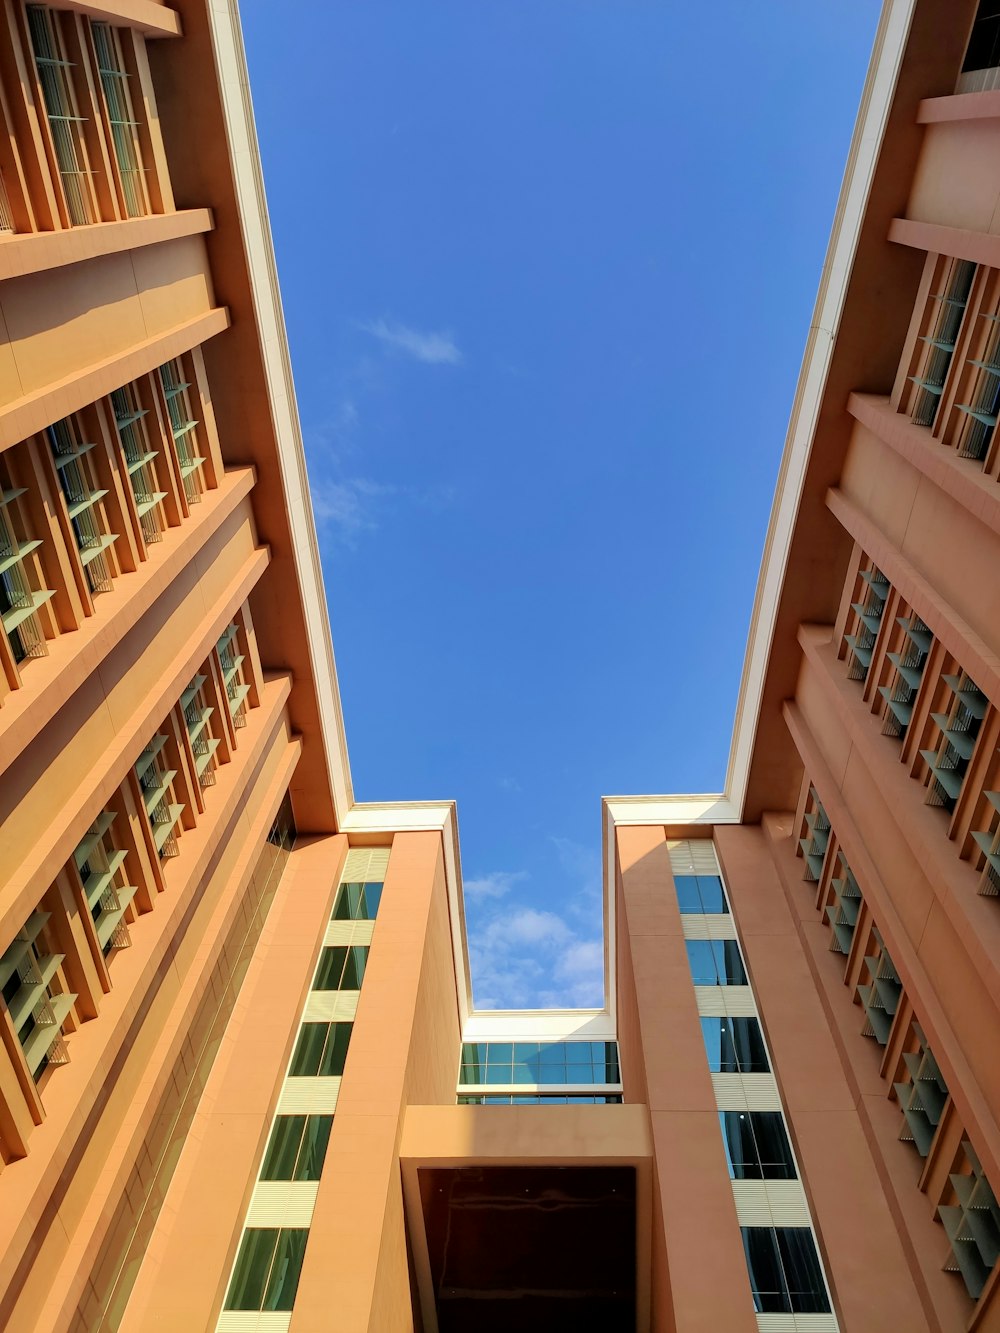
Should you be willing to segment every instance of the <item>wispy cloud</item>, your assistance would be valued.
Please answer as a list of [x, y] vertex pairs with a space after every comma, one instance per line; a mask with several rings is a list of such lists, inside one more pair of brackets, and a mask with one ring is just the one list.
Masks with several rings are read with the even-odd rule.
[[[469, 948], [476, 1003], [479, 1008], [531, 1008], [600, 1007], [603, 1002], [604, 972], [603, 939], [582, 933], [562, 914], [533, 906], [491, 903], [487, 916], [469, 929]], [[498, 875], [482, 876], [480, 882], [493, 884]], [[528, 877], [522, 872], [516, 872], [518, 882]], [[505, 896], [509, 884], [493, 897]]]
[[382, 485], [364, 477], [352, 477], [336, 480], [320, 477], [311, 486], [313, 506], [318, 525], [333, 530], [347, 546], [354, 546], [362, 533], [375, 530], [378, 526], [378, 516], [381, 505], [385, 498], [393, 494], [394, 488]]
[[395, 320], [383, 317], [378, 319], [361, 323], [360, 328], [387, 347], [405, 354], [420, 362], [428, 364], [457, 364], [463, 358], [451, 332], [419, 330]]
[[527, 873], [523, 871], [507, 872], [497, 871], [489, 874], [464, 881], [464, 892], [467, 899], [476, 902], [488, 899], [495, 899], [505, 896], [516, 883], [527, 879]]

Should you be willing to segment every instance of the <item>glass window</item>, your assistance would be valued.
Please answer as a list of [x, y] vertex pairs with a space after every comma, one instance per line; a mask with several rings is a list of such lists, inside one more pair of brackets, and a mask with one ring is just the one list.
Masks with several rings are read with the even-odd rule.
[[302, 1023], [289, 1070], [290, 1076], [297, 1077], [325, 1076], [342, 1076], [353, 1023], [347, 1022], [327, 1023]]
[[275, 1119], [269, 1144], [260, 1175], [261, 1180], [310, 1181], [319, 1180], [332, 1126], [332, 1116], [279, 1116]]
[[312, 989], [318, 991], [360, 990], [368, 958], [369, 946], [363, 945], [353, 946], [327, 946], [322, 950]]
[[225, 1305], [228, 1311], [292, 1311], [308, 1234], [308, 1229], [248, 1228], [244, 1233]]
[[760, 1313], [827, 1313], [830, 1307], [812, 1232], [808, 1227], [783, 1228], [743, 1227], [741, 1231], [756, 1311]]
[[496, 1086], [533, 1084], [546, 1085], [617, 1083], [620, 1079], [617, 1043], [567, 1040], [554, 1042], [500, 1042], [463, 1044], [459, 1082], [491, 1084]]
[[756, 1073], [769, 1072], [769, 1066], [759, 1023], [756, 1018], [738, 1017], [704, 1017], [700, 1020], [711, 1071], [723, 1073]]
[[782, 1114], [778, 1112], [725, 1111], [718, 1113], [731, 1179], [796, 1179], [796, 1172], [789, 1141]]
[[685, 944], [695, 985], [747, 985], [747, 979], [738, 945], [735, 940], [686, 940]]
[[729, 910], [720, 876], [700, 876], [677, 876], [674, 880], [681, 914], [728, 914]]
[[331, 919], [338, 920], [375, 920], [383, 888], [381, 881], [372, 883], [345, 883], [340, 886]]

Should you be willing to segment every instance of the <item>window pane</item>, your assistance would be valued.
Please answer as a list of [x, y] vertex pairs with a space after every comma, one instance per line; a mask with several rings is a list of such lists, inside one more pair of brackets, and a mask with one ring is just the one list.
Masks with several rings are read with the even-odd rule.
[[348, 948], [341, 946], [329, 946], [322, 949], [313, 988], [318, 991], [335, 991], [340, 989], [340, 983]]
[[363, 979], [368, 957], [368, 946], [355, 945], [350, 947], [347, 953], [345, 965], [339, 988], [343, 990], [355, 990], [360, 989]]
[[353, 1025], [349, 1022], [337, 1022], [329, 1025], [329, 1033], [319, 1070], [321, 1076], [342, 1076]]
[[707, 914], [728, 913], [728, 908], [722, 888], [721, 879], [717, 876], [702, 876], [697, 877], [698, 886], [702, 904], [701, 911]]
[[292, 1180], [294, 1176], [294, 1168], [305, 1123], [305, 1116], [276, 1116], [271, 1136], [260, 1175], [261, 1180]]
[[244, 1232], [225, 1307], [228, 1310], [259, 1311], [263, 1305], [265, 1290], [279, 1234], [277, 1229], [250, 1228]]
[[294, 1180], [317, 1181], [320, 1177], [334, 1118], [328, 1115], [317, 1115], [306, 1118], [301, 1143], [301, 1148], [295, 1168]]
[[792, 1311], [798, 1313], [824, 1313], [831, 1310], [812, 1233], [808, 1227], [776, 1228], [777, 1244], [784, 1270]]
[[341, 884], [332, 916], [333, 920], [361, 919], [360, 914], [361, 896], [365, 885], [353, 883], [354, 884]]
[[791, 1308], [773, 1228], [743, 1227], [741, 1231], [754, 1300], [755, 1310], [759, 1313], [791, 1313]]
[[676, 876], [674, 882], [681, 914], [701, 914], [703, 910], [700, 894], [698, 888], [698, 879], [694, 876]]
[[290, 1068], [290, 1075], [295, 1077], [306, 1076], [315, 1076], [319, 1071], [320, 1061], [327, 1035], [328, 1025], [323, 1023], [303, 1023], [300, 1029]]
[[712, 941], [720, 983], [728, 985], [747, 985], [747, 978], [737, 942], [733, 940]]
[[374, 920], [377, 914], [384, 885], [380, 882], [366, 883], [363, 887], [364, 891], [360, 919], [369, 920]]
[[694, 985], [713, 985], [718, 983], [718, 978], [715, 953], [713, 947], [714, 943], [725, 943], [705, 940], [686, 940], [685, 943]]
[[278, 1242], [263, 1307], [267, 1311], [292, 1311], [308, 1234], [308, 1229], [283, 1229], [278, 1234]]
[[745, 1073], [769, 1072], [769, 1065], [758, 1020], [754, 1018], [743, 1017], [726, 1019], [735, 1051], [740, 1072]]
[[797, 1174], [783, 1115], [779, 1112], [753, 1112], [750, 1117], [752, 1129], [763, 1177], [773, 1179], [795, 1179]]
[[754, 1137], [751, 1125], [749, 1112], [728, 1111], [720, 1113], [719, 1117], [730, 1177], [734, 1179], [761, 1179], [762, 1175]]

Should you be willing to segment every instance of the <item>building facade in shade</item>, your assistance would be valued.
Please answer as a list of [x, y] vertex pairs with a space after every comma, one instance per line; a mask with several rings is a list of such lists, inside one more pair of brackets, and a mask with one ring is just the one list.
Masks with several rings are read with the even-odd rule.
[[886, 0], [792, 414], [752, 623], [725, 792], [604, 799], [606, 998], [597, 1011], [479, 1012], [471, 1005], [455, 807], [449, 803], [358, 804], [353, 793], [234, 0], [76, 0], [52, 7], [7, 0], [0, 14], [0, 892], [0, 1326], [14, 1333], [262, 1333], [626, 1329], [664, 1333], [943, 1333], [1000, 1329], [1000, 441], [1000, 8], [986, 0]]

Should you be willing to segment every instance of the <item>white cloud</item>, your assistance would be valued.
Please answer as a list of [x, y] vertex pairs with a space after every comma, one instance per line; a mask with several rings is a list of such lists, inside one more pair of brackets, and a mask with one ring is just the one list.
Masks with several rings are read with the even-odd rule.
[[353, 545], [360, 534], [377, 529], [380, 504], [394, 490], [364, 477], [339, 479], [319, 478], [312, 483], [311, 490], [314, 511], [318, 526], [332, 529], [349, 545]]
[[461, 353], [452, 335], [447, 332], [425, 331], [415, 329], [400, 322], [383, 317], [376, 320], [364, 322], [359, 327], [387, 347], [401, 352], [420, 362], [428, 364], [457, 364], [461, 359]]
[[499, 871], [464, 881], [464, 893], [467, 900], [478, 901], [503, 897], [508, 893], [513, 885], [527, 878], [525, 871], [508, 872]]
[[[562, 914], [530, 906], [493, 903], [485, 919], [469, 927], [469, 948], [476, 1003], [479, 1008], [533, 1008], [600, 1007], [603, 1002], [603, 940], [582, 935]], [[483, 880], [492, 881], [495, 876], [483, 876]]]

